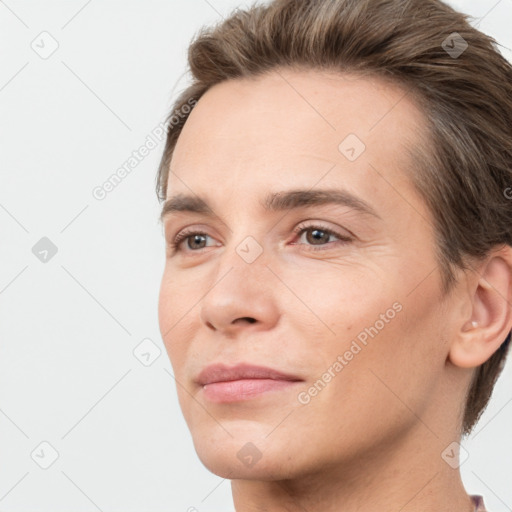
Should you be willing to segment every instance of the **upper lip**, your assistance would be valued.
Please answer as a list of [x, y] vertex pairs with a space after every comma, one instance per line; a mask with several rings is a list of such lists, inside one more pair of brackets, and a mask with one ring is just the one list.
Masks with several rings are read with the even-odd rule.
[[268, 367], [258, 366], [246, 363], [241, 363], [231, 367], [221, 363], [216, 363], [206, 367], [201, 371], [197, 377], [197, 382], [202, 385], [208, 384], [216, 382], [229, 381], [244, 379], [270, 379], [277, 380], [300, 381], [300, 377], [282, 372]]

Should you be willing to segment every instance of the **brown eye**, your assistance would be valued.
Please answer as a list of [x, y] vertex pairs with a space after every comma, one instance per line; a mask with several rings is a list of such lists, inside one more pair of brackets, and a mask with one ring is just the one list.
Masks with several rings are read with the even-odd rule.
[[329, 241], [329, 238], [333, 235], [326, 230], [314, 228], [309, 228], [303, 231], [307, 233], [306, 238], [307, 242], [313, 244], [321, 244]]
[[[199, 248], [202, 249], [206, 247], [206, 238], [210, 236], [205, 233], [194, 231], [189, 231], [185, 230], [178, 234], [173, 241], [169, 244], [173, 252], [186, 251], [197, 252]], [[185, 250], [181, 247], [185, 241], [187, 246]]]
[[[328, 249], [335, 246], [343, 245], [353, 240], [348, 235], [343, 235], [331, 229], [320, 226], [311, 225], [309, 226], [299, 226], [295, 231], [299, 236], [299, 240], [303, 238], [303, 234], [306, 233], [305, 242], [298, 245], [304, 245], [312, 250], [319, 250]], [[332, 237], [339, 239], [334, 241], [330, 240]]]
[[195, 246], [195, 244], [200, 244], [204, 243], [205, 235], [201, 234], [193, 234], [195, 235], [190, 235], [185, 238], [186, 239], [188, 243], [187, 244], [188, 248], [193, 249], [203, 248], [203, 246], [199, 247]]

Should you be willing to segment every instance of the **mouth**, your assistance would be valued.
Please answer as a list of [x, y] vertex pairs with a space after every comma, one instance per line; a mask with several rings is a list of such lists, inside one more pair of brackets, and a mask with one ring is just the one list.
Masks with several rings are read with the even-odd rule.
[[207, 384], [202, 387], [203, 391], [204, 397], [210, 401], [218, 403], [223, 403], [241, 401], [253, 398], [264, 393], [272, 391], [282, 391], [295, 386], [300, 381], [292, 381], [269, 379], [242, 379], [238, 380], [219, 382]]
[[223, 364], [216, 364], [206, 367], [198, 376], [197, 383], [201, 385], [203, 394], [206, 399], [215, 403], [223, 403], [243, 401], [271, 392], [290, 390], [304, 380], [297, 376], [285, 373], [271, 368], [242, 363], [230, 368]]

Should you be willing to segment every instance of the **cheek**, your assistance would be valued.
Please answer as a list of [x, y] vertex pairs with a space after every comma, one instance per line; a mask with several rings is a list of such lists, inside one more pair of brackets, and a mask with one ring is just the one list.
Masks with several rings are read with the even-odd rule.
[[161, 334], [165, 344], [166, 341], [167, 333], [172, 325], [173, 307], [173, 299], [171, 291], [171, 284], [167, 276], [167, 272], [165, 270], [160, 286], [158, 305], [158, 317]]
[[191, 319], [194, 312], [197, 316], [197, 309], [199, 300], [204, 293], [204, 288], [197, 285], [200, 280], [195, 274], [189, 274], [185, 271], [176, 271], [168, 262], [164, 270], [160, 286], [159, 297], [158, 312], [161, 329], [164, 333], [171, 329], [174, 331], [183, 327], [184, 324]]
[[[422, 388], [435, 373], [423, 364], [427, 359], [432, 360], [435, 341], [432, 335], [436, 333], [437, 318], [436, 307], [437, 292], [434, 283], [425, 282], [421, 292], [409, 294], [412, 287], [405, 277], [397, 276], [394, 280], [390, 280], [390, 271], [383, 277], [374, 272], [362, 273], [340, 268], [332, 272], [319, 271], [308, 273], [309, 278], [296, 281], [294, 290], [306, 308], [297, 300], [297, 309], [287, 306], [289, 312], [293, 311], [293, 322], [304, 341], [304, 348], [311, 358], [312, 377], [317, 378], [331, 369], [338, 377], [330, 392], [323, 394], [326, 400], [331, 392], [337, 395], [334, 401], [355, 399], [355, 406], [363, 399], [373, 401], [377, 407], [389, 400], [396, 401], [391, 389], [395, 388], [405, 395], [418, 392], [411, 384], [411, 375], [416, 375], [417, 388]], [[333, 367], [341, 355], [342, 370], [339, 364]], [[437, 353], [439, 365], [442, 358]], [[379, 397], [374, 402], [372, 396]]]
[[[310, 403], [301, 410], [305, 425], [319, 418], [327, 418], [331, 427], [324, 430], [322, 443], [342, 452], [359, 449], [363, 444], [378, 445], [382, 440], [408, 429], [417, 421], [411, 410], [420, 416], [428, 404], [433, 375], [420, 362], [425, 360], [419, 351], [414, 351], [414, 344], [423, 341], [416, 339], [413, 323], [406, 318], [403, 310], [388, 314], [388, 323], [380, 319], [380, 313], [386, 314], [387, 304], [386, 300], [365, 304], [365, 311], [357, 311], [359, 317], [344, 333], [340, 324], [339, 335], [332, 344], [317, 347], [323, 354], [321, 360], [315, 355], [311, 354], [317, 368], [308, 384], [313, 389]], [[352, 307], [355, 318], [357, 308]], [[335, 376], [330, 378], [329, 369]]]
[[[385, 427], [389, 432], [412, 425], [417, 420], [415, 414], [421, 416], [428, 406], [435, 390], [445, 359], [442, 348], [437, 339], [439, 319], [437, 315], [434, 298], [426, 294], [422, 296], [401, 296], [399, 311], [388, 309], [391, 298], [381, 302], [379, 308], [372, 307], [372, 316], [368, 317], [365, 324], [359, 324], [342, 343], [343, 349], [338, 350], [352, 358], [341, 373], [343, 379], [334, 391], [333, 402], [344, 404], [346, 411], [353, 412], [356, 423], [355, 428], [370, 430], [376, 435], [378, 429]], [[356, 355], [350, 355], [355, 343], [361, 348]], [[379, 422], [372, 422], [371, 418], [379, 418]]]
[[316, 320], [319, 325], [323, 324], [331, 330], [324, 329], [325, 335], [330, 335], [337, 348], [343, 340], [373, 323], [379, 318], [379, 314], [390, 308], [398, 296], [372, 268], [351, 262], [313, 261], [306, 263], [293, 273], [284, 269], [281, 274], [285, 283], [292, 283], [291, 289], [294, 293], [283, 292], [287, 302], [283, 305], [285, 313], [292, 314], [296, 311], [301, 313], [300, 318]]
[[[188, 305], [186, 290], [182, 285], [172, 278], [170, 272], [166, 269], [163, 276], [160, 288], [158, 306], [158, 316], [161, 335], [172, 365], [174, 370], [178, 370], [183, 367], [183, 363], [185, 358], [187, 345], [184, 330], [186, 328], [188, 315], [192, 315], [194, 310], [186, 312], [192, 308]], [[184, 341], [179, 344], [178, 340]]]

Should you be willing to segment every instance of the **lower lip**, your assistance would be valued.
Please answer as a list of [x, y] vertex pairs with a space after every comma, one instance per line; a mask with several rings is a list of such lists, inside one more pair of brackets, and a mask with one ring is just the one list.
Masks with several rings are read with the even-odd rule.
[[266, 392], [284, 390], [296, 385], [299, 381], [278, 380], [270, 379], [240, 379], [242, 380], [227, 381], [212, 383], [203, 386], [204, 397], [213, 402], [219, 403], [240, 401], [249, 399]]

